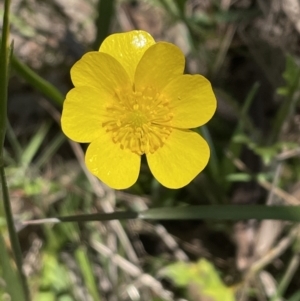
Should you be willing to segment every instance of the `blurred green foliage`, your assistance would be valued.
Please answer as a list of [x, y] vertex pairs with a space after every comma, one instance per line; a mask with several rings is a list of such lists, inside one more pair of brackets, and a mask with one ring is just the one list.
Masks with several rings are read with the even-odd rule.
[[185, 288], [188, 300], [198, 300], [207, 299], [213, 301], [234, 301], [235, 299], [233, 290], [225, 286], [220, 277], [217, 270], [215, 268], [210, 262], [204, 259], [202, 259], [195, 263], [178, 262], [167, 266], [160, 271], [160, 275], [169, 278], [176, 286], [180, 287]]

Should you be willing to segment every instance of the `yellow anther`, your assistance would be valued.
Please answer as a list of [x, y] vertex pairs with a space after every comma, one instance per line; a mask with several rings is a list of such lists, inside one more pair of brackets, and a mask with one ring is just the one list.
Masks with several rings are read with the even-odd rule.
[[158, 148], [162, 147], [172, 131], [171, 123], [173, 115], [168, 99], [159, 95], [156, 91], [151, 88], [146, 88], [143, 92], [125, 91], [116, 91], [115, 96], [115, 101], [107, 106], [107, 121], [103, 123], [103, 126], [107, 132], [111, 132], [112, 142], [120, 144], [121, 149], [130, 149], [131, 151], [140, 155], [150, 153], [154, 153]]

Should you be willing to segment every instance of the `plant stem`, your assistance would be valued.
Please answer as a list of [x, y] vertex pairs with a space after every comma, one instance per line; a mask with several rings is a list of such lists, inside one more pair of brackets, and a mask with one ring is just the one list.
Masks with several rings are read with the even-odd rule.
[[14, 56], [12, 56], [11, 61], [12, 66], [17, 73], [30, 84], [43, 94], [51, 99], [55, 103], [61, 107], [64, 99], [64, 97], [52, 84], [45, 80], [27, 66], [21, 62]]
[[4, 7], [3, 23], [2, 32], [2, 36], [0, 52], [0, 181], [2, 190], [3, 200], [3, 205], [5, 213], [9, 235], [11, 243], [12, 249], [20, 279], [24, 290], [25, 299], [29, 301], [29, 291], [26, 280], [22, 267], [22, 254], [17, 234], [15, 230], [8, 190], [5, 173], [4, 166], [4, 160], [3, 156], [4, 142], [6, 130], [7, 110], [7, 98], [8, 72], [9, 60], [11, 51], [9, 45], [9, 16], [10, 0], [5, 0]]
[[0, 165], [3, 160], [3, 148], [5, 136], [6, 126], [7, 99], [7, 95], [8, 73], [8, 53], [9, 45], [8, 47], [9, 27], [9, 12], [10, 0], [5, 0], [5, 6], [3, 20], [2, 36], [0, 52]]
[[111, 0], [109, 1], [98, 1], [97, 12], [98, 10], [98, 16], [95, 23], [97, 29], [96, 38], [94, 44], [94, 49], [98, 50], [100, 46], [104, 39], [108, 36], [111, 24], [111, 20], [112, 20], [114, 13], [115, 0]]
[[19, 275], [23, 288], [25, 295], [26, 300], [30, 301], [29, 294], [29, 289], [28, 287], [26, 278], [23, 272], [22, 263], [22, 253], [19, 242], [17, 234], [15, 230], [12, 212], [10, 203], [8, 187], [7, 186], [5, 172], [3, 164], [1, 164], [0, 167], [0, 178], [2, 190], [3, 198], [4, 208], [7, 224], [11, 245], [16, 264]]

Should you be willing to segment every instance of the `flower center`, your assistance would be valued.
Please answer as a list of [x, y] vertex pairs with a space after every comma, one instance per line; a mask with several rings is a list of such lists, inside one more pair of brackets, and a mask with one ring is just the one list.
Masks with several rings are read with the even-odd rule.
[[102, 125], [111, 136], [114, 143], [118, 143], [122, 149], [128, 149], [139, 155], [150, 153], [154, 153], [158, 148], [162, 147], [172, 131], [171, 125], [171, 121], [173, 117], [172, 111], [170, 105], [169, 100], [150, 88], [145, 88], [143, 92], [125, 91], [116, 91], [114, 101], [106, 106], [107, 111], [106, 120]]

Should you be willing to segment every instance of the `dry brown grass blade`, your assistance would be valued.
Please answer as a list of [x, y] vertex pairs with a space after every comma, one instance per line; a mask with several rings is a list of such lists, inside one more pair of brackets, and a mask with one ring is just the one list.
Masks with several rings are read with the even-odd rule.
[[108, 247], [94, 240], [90, 240], [90, 245], [100, 254], [108, 258], [116, 264], [120, 268], [133, 278], [137, 278], [142, 284], [150, 288], [160, 297], [167, 301], [173, 301], [173, 295], [170, 291], [165, 290], [160, 282], [150, 275], [145, 273], [138, 267], [127, 260], [121, 256], [112, 252]]

